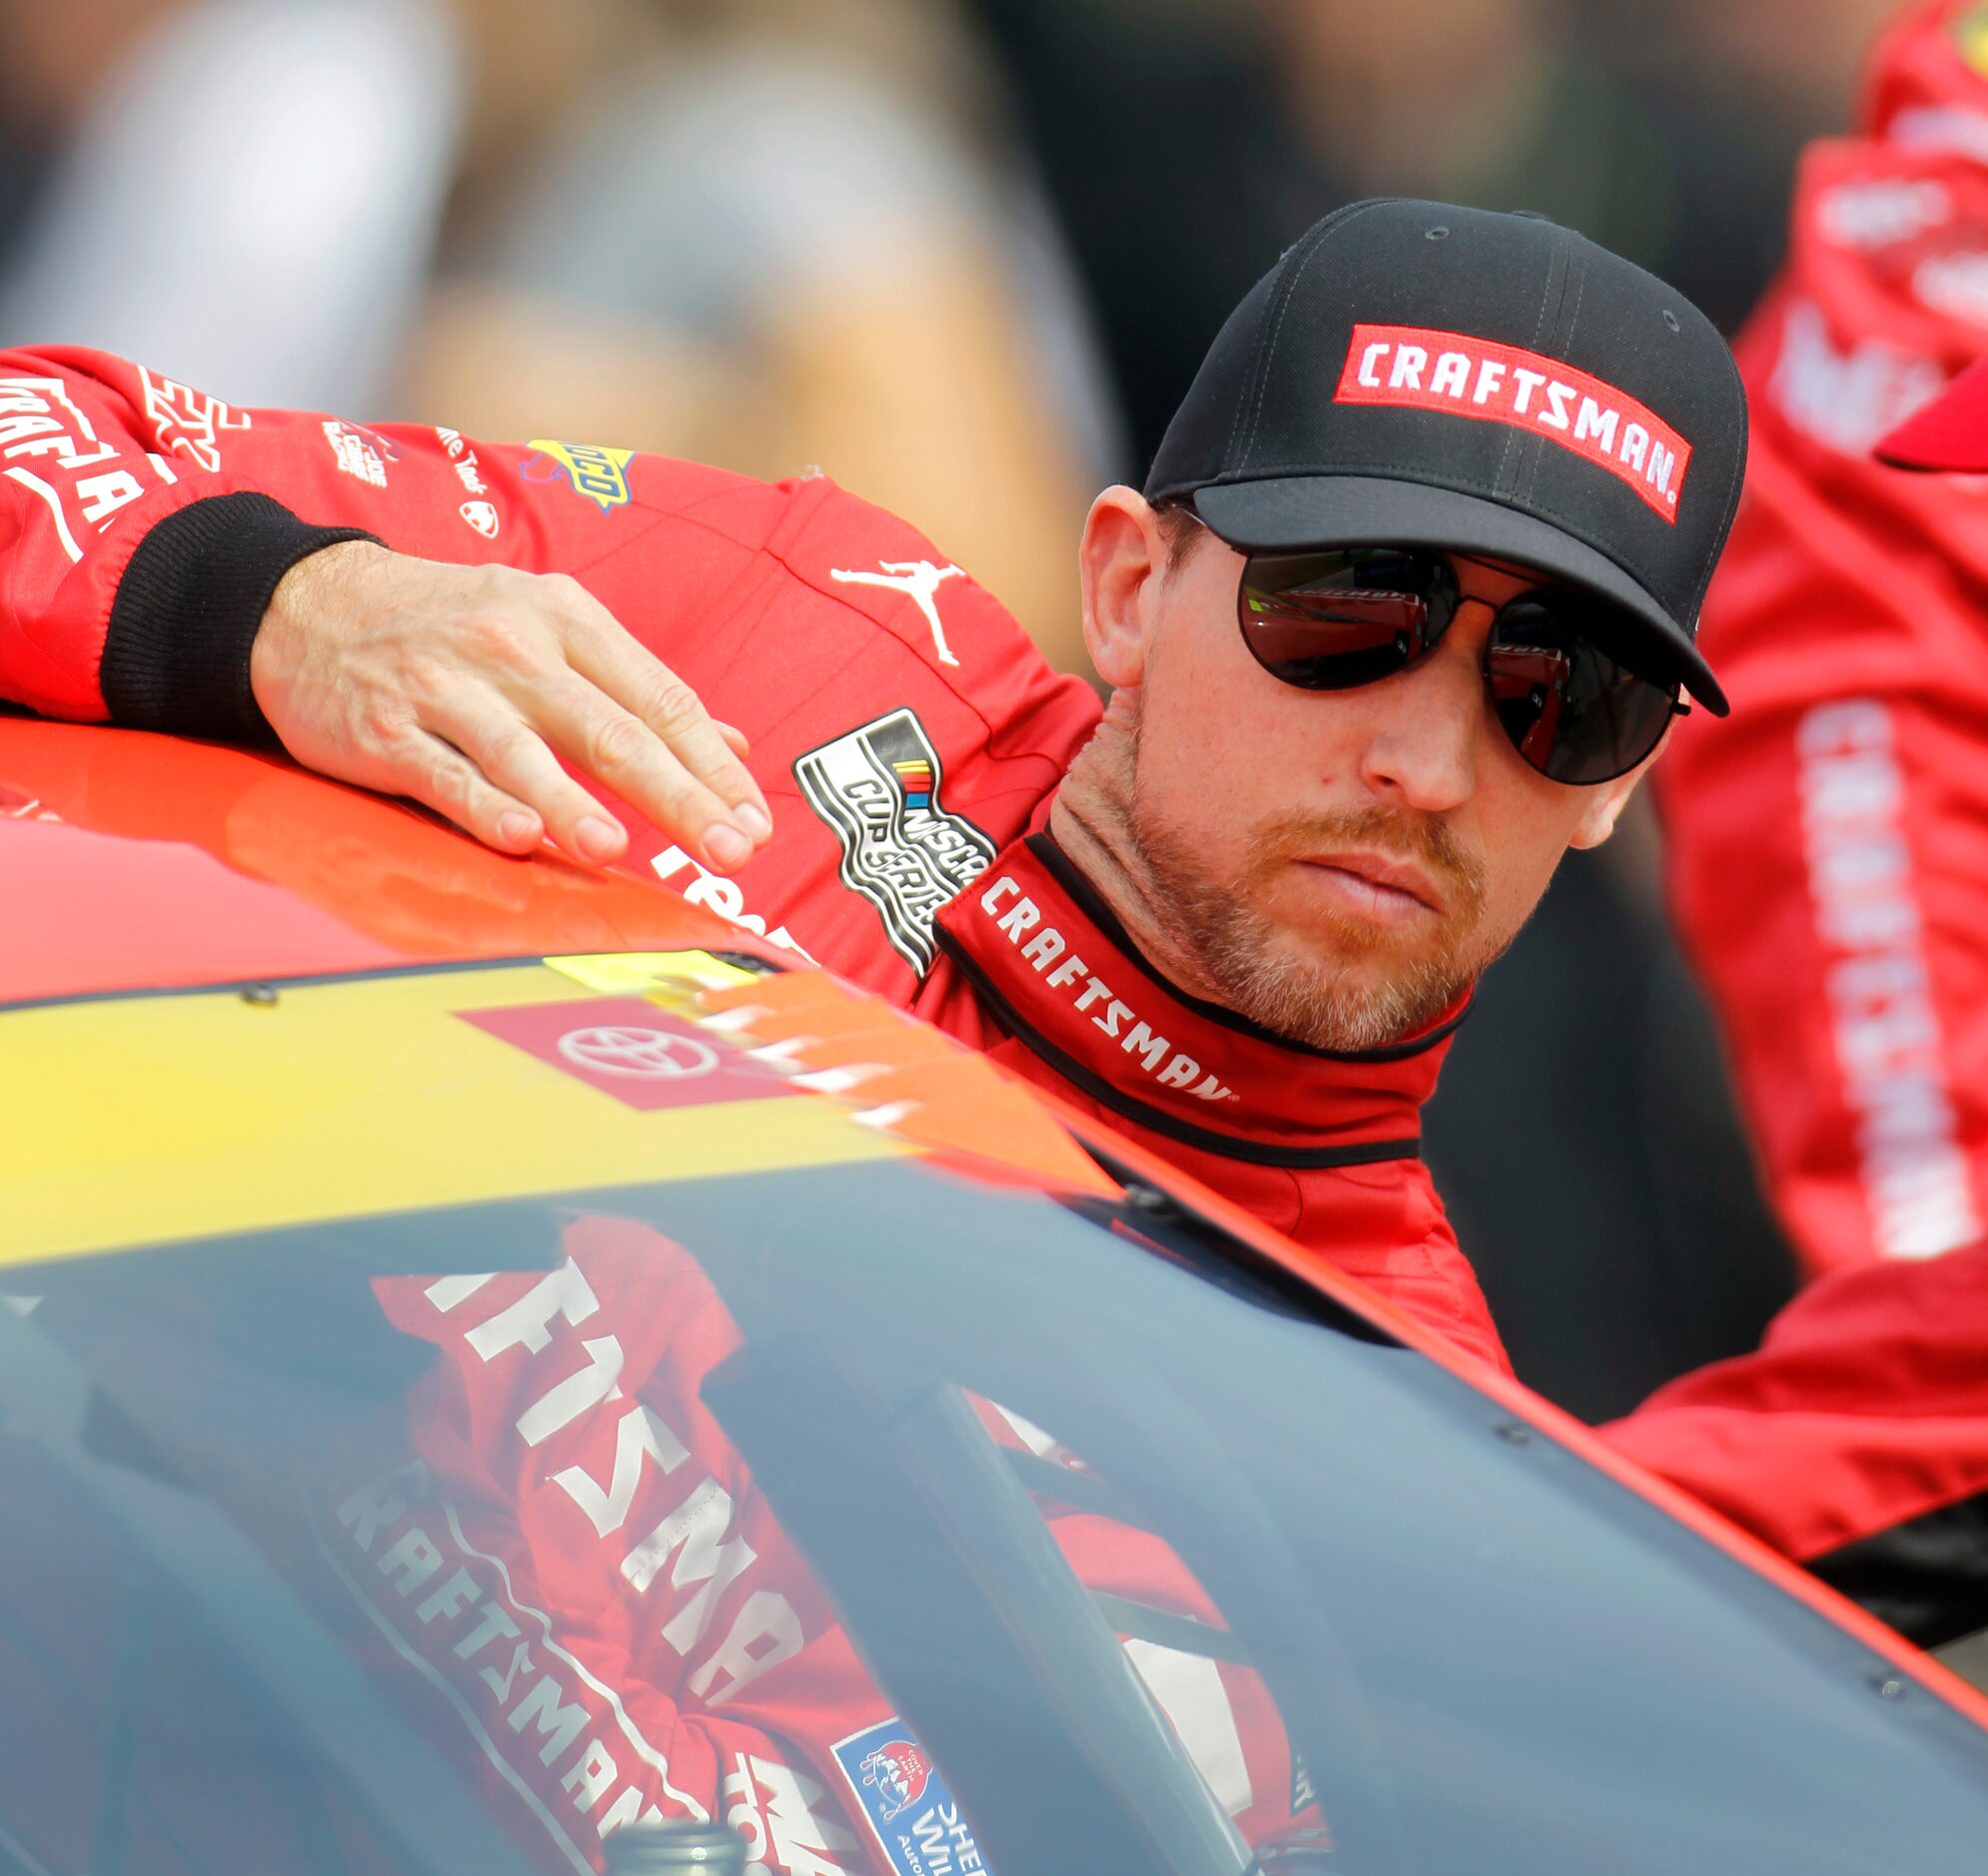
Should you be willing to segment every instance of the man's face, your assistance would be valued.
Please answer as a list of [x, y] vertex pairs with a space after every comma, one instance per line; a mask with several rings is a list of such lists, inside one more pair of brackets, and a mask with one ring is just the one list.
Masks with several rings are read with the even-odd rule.
[[[1521, 569], [1457, 558], [1465, 604], [1438, 647], [1410, 670], [1350, 692], [1308, 692], [1288, 686], [1257, 665], [1242, 642], [1234, 606], [1244, 556], [1204, 533], [1182, 566], [1123, 587], [1137, 626], [1110, 648], [1124, 655], [1116, 677], [1135, 738], [1125, 830], [1168, 936], [1220, 1002], [1282, 1034], [1334, 1050], [1364, 1049], [1394, 1041], [1427, 1023], [1508, 945], [1542, 893], [1562, 852], [1604, 839], [1635, 777], [1586, 788], [1551, 782], [1526, 765], [1497, 726], [1487, 697], [1481, 664], [1494, 606], [1541, 579]], [[1109, 583], [1093, 582], [1087, 533], [1087, 599], [1113, 604]]]

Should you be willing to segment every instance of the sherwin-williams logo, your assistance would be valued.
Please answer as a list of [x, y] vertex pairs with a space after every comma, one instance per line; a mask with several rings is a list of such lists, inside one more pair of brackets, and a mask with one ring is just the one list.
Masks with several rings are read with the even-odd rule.
[[838, 1742], [831, 1749], [862, 1814], [876, 1836], [894, 1876], [993, 1876], [972, 1828], [938, 1768], [899, 1718], [893, 1717]]
[[1500, 424], [1536, 434], [1617, 476], [1667, 523], [1673, 523], [1691, 453], [1691, 445], [1638, 401], [1598, 379], [1541, 354], [1450, 331], [1356, 324], [1334, 402], [1411, 408]]
[[931, 967], [935, 952], [932, 927], [935, 913], [984, 871], [994, 856], [993, 842], [967, 819], [944, 811], [940, 797], [943, 775], [939, 757], [916, 715], [902, 707], [798, 757], [793, 771], [812, 808], [830, 825], [842, 847], [841, 880], [876, 906], [891, 945], [922, 977]]
[[627, 468], [635, 452], [533, 438], [527, 446], [536, 454], [523, 466], [527, 480], [566, 479], [575, 491], [595, 501], [603, 511], [628, 502], [630, 495]]

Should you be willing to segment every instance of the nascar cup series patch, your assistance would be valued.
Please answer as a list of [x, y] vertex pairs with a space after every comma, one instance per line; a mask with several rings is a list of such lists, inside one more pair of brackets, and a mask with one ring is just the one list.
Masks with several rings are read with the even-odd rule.
[[936, 1765], [895, 1716], [837, 1743], [832, 1752], [897, 1876], [993, 1876], [978, 1850], [972, 1826], [966, 1821]]
[[876, 906], [891, 945], [921, 977], [931, 968], [935, 953], [933, 915], [986, 869], [996, 850], [987, 836], [965, 818], [945, 811], [939, 798], [943, 777], [938, 754], [912, 709], [900, 708], [797, 757], [793, 772], [807, 800], [835, 834], [842, 849], [840, 878]]

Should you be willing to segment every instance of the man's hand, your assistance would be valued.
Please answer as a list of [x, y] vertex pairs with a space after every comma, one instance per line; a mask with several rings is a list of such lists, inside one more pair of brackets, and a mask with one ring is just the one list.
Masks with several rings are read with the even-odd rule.
[[313, 770], [427, 804], [494, 848], [526, 854], [547, 837], [576, 858], [604, 864], [625, 850], [626, 832], [555, 757], [602, 782], [715, 871], [731, 871], [772, 831], [765, 800], [740, 759], [748, 746], [739, 731], [710, 717], [690, 689], [636, 641], [595, 598], [568, 576], [447, 564], [396, 553], [370, 542], [345, 542], [316, 552], [295, 565], [277, 587], [253, 647], [250, 678], [257, 701], [290, 754]]

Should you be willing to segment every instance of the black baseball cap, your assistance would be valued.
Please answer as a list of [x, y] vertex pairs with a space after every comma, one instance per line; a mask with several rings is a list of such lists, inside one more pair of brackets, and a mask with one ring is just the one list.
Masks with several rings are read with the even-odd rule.
[[1715, 715], [1729, 706], [1694, 641], [1699, 605], [1733, 518], [1744, 469], [1747, 407], [1737, 371], [1722, 337], [1688, 301], [1648, 273], [1548, 220], [1411, 199], [1352, 203], [1319, 221], [1252, 290], [1221, 330], [1160, 446], [1144, 490], [1150, 500], [1187, 502], [1217, 535], [1243, 551], [1286, 551], [1363, 543], [1448, 547], [1515, 560], [1598, 592], [1618, 605], [1630, 643], [1608, 647], [1652, 679], [1680, 681]]

